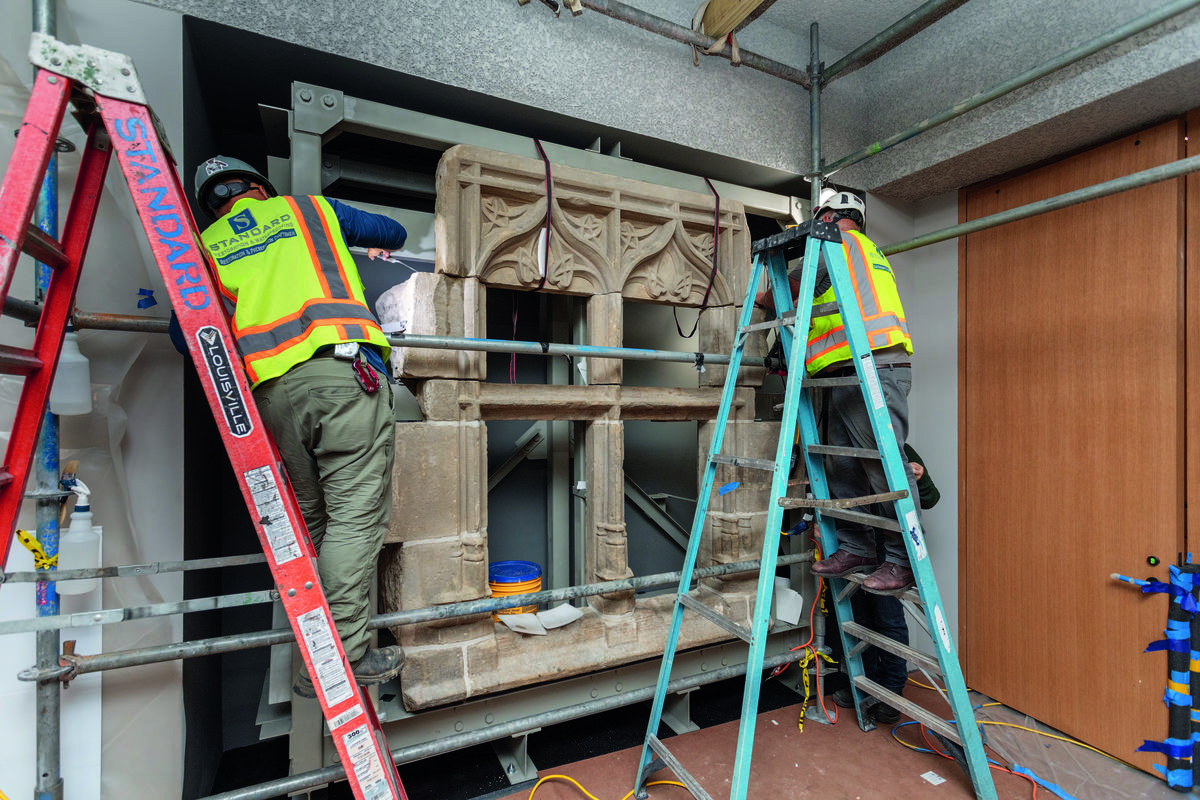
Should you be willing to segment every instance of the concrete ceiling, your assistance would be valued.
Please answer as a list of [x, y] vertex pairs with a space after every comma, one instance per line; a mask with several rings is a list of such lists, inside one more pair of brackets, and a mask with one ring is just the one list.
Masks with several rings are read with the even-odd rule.
[[[556, 16], [536, 2], [519, 7], [517, 0], [412, 5], [404, 0], [314, 0], [314, 15], [291, 14], [288, 4], [247, 5], [244, 0], [137, 0], [204, 20], [187, 26], [208, 106], [222, 111], [220, 118], [241, 117], [257, 123], [257, 113], [224, 114], [244, 100], [287, 108], [290, 80], [348, 89], [349, 94], [580, 148], [598, 140], [604, 152], [619, 142], [621, 157], [784, 194], [807, 195], [801, 177], [811, 170], [809, 93], [796, 84], [712, 58], [693, 68], [686, 46], [590, 11], [577, 18]], [[832, 180], [910, 204], [992, 177], [1065, 155], [1162, 121], [1200, 105], [1200, 5], [836, 174]], [[821, 154], [828, 165], [1162, 7], [1181, 8], [1181, 0], [970, 0], [854, 73], [839, 75], [821, 92]], [[925, 4], [919, 0], [779, 0], [737, 35], [742, 47], [801, 70], [808, 64], [811, 23], [817, 22], [821, 60], [830, 65]], [[624, 0], [629, 5], [688, 28], [700, 0]], [[378, 23], [379, 35], [362, 36], [362, 20]], [[255, 53], [258, 59], [228, 59], [228, 52]]]

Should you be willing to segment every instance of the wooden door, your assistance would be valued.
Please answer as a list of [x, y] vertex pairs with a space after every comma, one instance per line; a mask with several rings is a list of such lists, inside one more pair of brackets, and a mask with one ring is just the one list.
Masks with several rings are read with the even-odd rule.
[[[961, 646], [968, 685], [1145, 770], [1162, 757], [1134, 753], [1143, 740], [1166, 737], [1165, 655], [1142, 650], [1164, 634], [1167, 601], [1110, 579], [1110, 573], [1167, 579], [1166, 567], [1184, 548], [1186, 426], [1185, 421], [1184, 180], [1178, 178], [977, 233], [960, 240], [960, 558]], [[1173, 121], [1022, 175], [964, 191], [961, 216], [973, 219], [1178, 160], [1184, 153], [1184, 125]]]

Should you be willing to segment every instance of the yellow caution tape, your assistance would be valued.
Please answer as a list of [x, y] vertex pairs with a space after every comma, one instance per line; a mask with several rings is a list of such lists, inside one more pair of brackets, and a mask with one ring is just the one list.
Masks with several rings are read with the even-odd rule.
[[798, 730], [802, 733], [810, 695], [810, 682], [807, 666], [817, 657], [822, 658], [831, 665], [837, 663], [828, 655], [818, 651], [809, 646], [807, 655], [797, 663], [797, 667], [801, 670], [803, 678], [804, 698], [800, 708], [798, 719]]
[[58, 559], [57, 553], [53, 558], [47, 556], [42, 546], [33, 535], [26, 531], [18, 528], [15, 533], [17, 540], [28, 550], [33, 554], [35, 569], [40, 570], [47, 570], [57, 567]]

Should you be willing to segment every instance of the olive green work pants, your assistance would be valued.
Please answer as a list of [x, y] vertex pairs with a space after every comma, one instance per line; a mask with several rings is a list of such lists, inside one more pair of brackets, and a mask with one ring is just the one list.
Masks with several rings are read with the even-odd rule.
[[315, 357], [256, 387], [253, 393], [258, 409], [280, 452], [318, 558], [318, 573], [348, 660], [352, 663], [362, 658], [369, 646], [369, 590], [375, 580], [378, 557], [390, 518], [394, 453], [394, 416], [390, 384], [381, 375], [379, 391], [368, 395], [357, 382], [349, 362], [328, 357]]

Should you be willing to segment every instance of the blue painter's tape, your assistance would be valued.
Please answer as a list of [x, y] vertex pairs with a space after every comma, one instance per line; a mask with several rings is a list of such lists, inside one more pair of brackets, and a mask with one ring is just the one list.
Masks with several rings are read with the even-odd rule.
[[1166, 640], [1158, 640], [1147, 646], [1144, 652], [1152, 652], [1164, 650], [1171, 652], [1176, 652], [1185, 653], [1190, 651], [1190, 641], [1178, 637], [1174, 637]]
[[1171, 595], [1173, 602], [1178, 602], [1185, 612], [1196, 614], [1200, 609], [1195, 599], [1190, 592], [1190, 587], [1186, 589], [1182, 585], [1164, 583], [1156, 580], [1151, 580], [1141, 584], [1142, 593], [1166, 593]]
[[153, 290], [139, 287], [138, 294], [140, 298], [137, 302], [137, 308], [142, 309], [148, 308], [158, 304], [153, 295]]
[[719, 495], [724, 495], [736, 489], [740, 486], [740, 482], [731, 482], [721, 486], [718, 490]]
[[1190, 760], [1192, 755], [1192, 739], [1184, 740], [1170, 738], [1162, 741], [1145, 740], [1143, 744], [1137, 748], [1137, 752], [1157, 752], [1175, 758]]
[[1039, 785], [1045, 788], [1063, 800], [1076, 800], [1076, 798], [1058, 786], [1043, 779], [1038, 776], [1030, 770], [1013, 762], [1012, 771], [1029, 778]]
[[1166, 779], [1169, 786], [1174, 787], [1191, 788], [1193, 779], [1191, 768], [1168, 771], [1158, 765], [1154, 765], [1156, 770], [1163, 774]]
[[1169, 705], [1185, 707], [1190, 709], [1192, 704], [1190, 694], [1182, 693], [1168, 689], [1164, 691], [1164, 702]]
[[1191, 671], [1169, 671], [1169, 679], [1174, 682], [1182, 684], [1188, 684], [1190, 680]]

